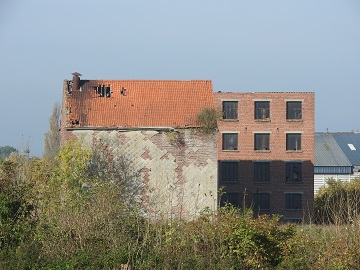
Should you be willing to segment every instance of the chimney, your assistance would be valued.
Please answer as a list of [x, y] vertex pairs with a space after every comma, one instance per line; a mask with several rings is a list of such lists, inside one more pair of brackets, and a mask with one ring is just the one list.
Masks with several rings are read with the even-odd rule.
[[75, 73], [72, 73], [73, 77], [73, 81], [72, 88], [73, 92], [75, 90], [79, 90], [80, 88], [80, 76], [83, 76], [79, 73], [77, 72], [73, 72]]

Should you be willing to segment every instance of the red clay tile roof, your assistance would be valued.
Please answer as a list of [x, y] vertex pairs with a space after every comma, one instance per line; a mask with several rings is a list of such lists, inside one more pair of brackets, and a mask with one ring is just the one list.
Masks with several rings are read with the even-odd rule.
[[[214, 99], [212, 85], [211, 81], [207, 80], [181, 81], [141, 80], [80, 80], [81, 89], [70, 93], [64, 92], [65, 107], [67, 119], [66, 123], [66, 127], [124, 127], [128, 128], [139, 127], [178, 127], [197, 126], [196, 120], [196, 116], [203, 107], [214, 107]], [[95, 87], [101, 85], [109, 86], [112, 92], [110, 97], [101, 97], [96, 92]], [[125, 90], [125, 95], [120, 94], [123, 87]]]

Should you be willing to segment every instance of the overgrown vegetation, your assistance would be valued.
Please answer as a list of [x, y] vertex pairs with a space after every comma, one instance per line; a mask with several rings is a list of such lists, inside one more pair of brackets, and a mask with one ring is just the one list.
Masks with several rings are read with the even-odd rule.
[[3, 160], [9, 157], [11, 153], [15, 152], [15, 153], [19, 152], [14, 147], [8, 146], [0, 146], [0, 160]]
[[319, 191], [315, 199], [315, 219], [317, 223], [333, 224], [338, 225], [345, 225], [352, 224], [360, 221], [360, 178], [347, 182], [336, 181], [333, 179], [327, 180], [327, 187], [322, 187]]
[[206, 133], [210, 133], [214, 131], [217, 127], [217, 122], [219, 119], [221, 115], [221, 114], [217, 109], [210, 107], [206, 107], [202, 109], [197, 116], [197, 122], [201, 125], [201, 129]]
[[59, 103], [55, 103], [53, 107], [52, 115], [50, 116], [49, 121], [49, 131], [45, 134], [44, 139], [44, 158], [48, 158], [52, 162], [58, 154], [60, 149], [60, 116], [61, 108]]
[[[356, 213], [358, 180], [347, 184], [336, 182], [329, 182], [329, 187], [322, 190], [316, 198], [317, 220], [319, 224], [287, 225], [279, 222], [279, 217], [261, 216], [254, 218], [251, 209], [237, 209], [227, 205], [215, 213], [205, 209], [199, 217], [189, 221], [175, 219], [149, 220], [141, 211], [138, 197], [141, 189], [138, 173], [132, 169], [131, 163], [124, 157], [118, 158], [112, 157], [106, 145], [100, 143], [92, 150], [82, 148], [79, 143], [71, 142], [60, 150], [53, 162], [48, 159], [31, 158], [25, 155], [13, 154], [7, 159], [0, 162], [0, 269], [120, 269], [126, 265], [134, 269], [360, 269], [360, 263], [360, 221]], [[348, 217], [345, 213], [352, 213]], [[345, 208], [341, 208], [342, 202]]]

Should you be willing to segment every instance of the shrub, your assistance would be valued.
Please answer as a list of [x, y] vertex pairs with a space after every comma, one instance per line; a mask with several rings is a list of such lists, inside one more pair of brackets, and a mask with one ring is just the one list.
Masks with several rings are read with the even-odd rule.
[[352, 223], [360, 220], [360, 179], [355, 179], [350, 182], [346, 182], [336, 181], [331, 179], [327, 182], [328, 186], [326, 187], [322, 187], [319, 191], [315, 198], [314, 204], [315, 210], [315, 219], [318, 223], [322, 223], [329, 224], [327, 223], [338, 224], [347, 224]]
[[204, 107], [197, 116], [197, 120], [198, 122], [201, 126], [204, 132], [209, 133], [213, 132], [217, 127], [217, 122], [220, 117], [221, 113], [220, 115], [219, 111], [214, 108], [208, 107]]

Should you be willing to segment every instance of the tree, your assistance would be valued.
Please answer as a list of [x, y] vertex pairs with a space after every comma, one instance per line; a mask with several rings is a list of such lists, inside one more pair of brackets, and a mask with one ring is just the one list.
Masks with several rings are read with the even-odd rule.
[[214, 131], [217, 127], [217, 122], [220, 117], [221, 113], [220, 115], [219, 111], [214, 108], [209, 107], [205, 107], [197, 114], [196, 119], [197, 117], [197, 121], [201, 126], [202, 128], [205, 133], [210, 133]]
[[60, 147], [60, 122], [59, 124], [60, 116], [60, 109], [61, 111], [60, 105], [57, 101], [54, 105], [52, 114], [50, 118], [49, 119], [49, 126], [50, 130], [45, 134], [44, 143], [44, 157], [49, 159], [52, 160], [58, 155]]
[[0, 160], [3, 160], [9, 157], [11, 153], [15, 152], [15, 153], [19, 152], [14, 147], [8, 146], [0, 146]]

